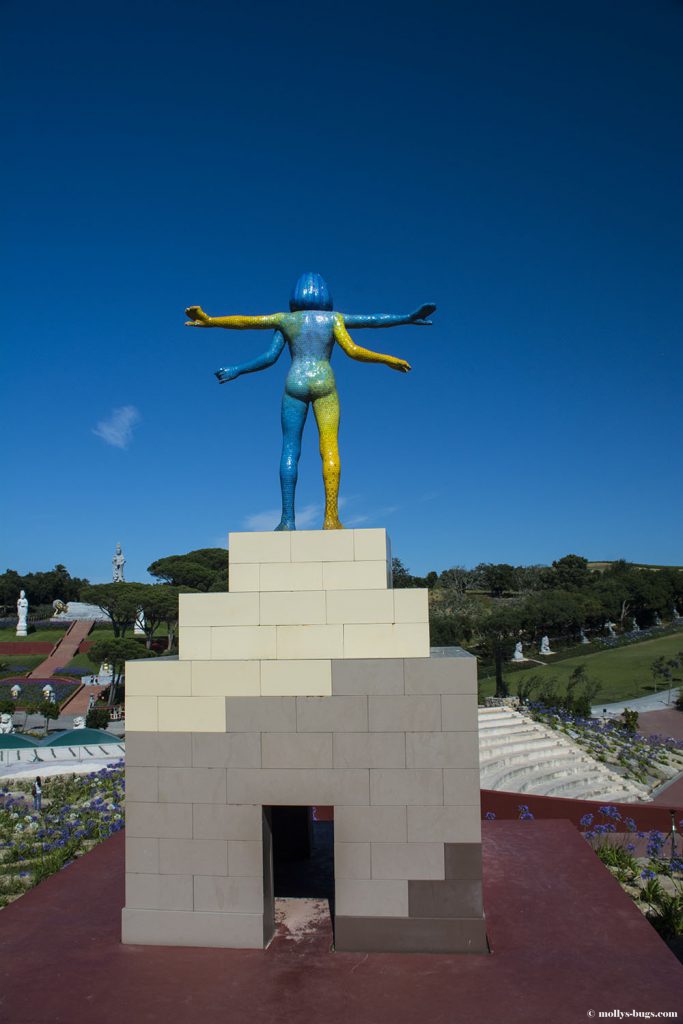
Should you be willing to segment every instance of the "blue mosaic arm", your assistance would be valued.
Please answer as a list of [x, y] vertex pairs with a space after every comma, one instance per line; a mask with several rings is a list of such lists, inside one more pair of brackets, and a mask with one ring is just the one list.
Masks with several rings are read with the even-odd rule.
[[436, 310], [435, 304], [425, 304], [414, 312], [407, 314], [343, 314], [345, 327], [350, 328], [383, 328], [410, 324], [423, 326], [431, 325], [432, 321], [427, 318]]
[[266, 368], [274, 364], [281, 354], [285, 344], [285, 339], [281, 331], [275, 330], [270, 348], [253, 360], [231, 367], [220, 368], [215, 374], [220, 384], [230, 381], [244, 374], [256, 372]]

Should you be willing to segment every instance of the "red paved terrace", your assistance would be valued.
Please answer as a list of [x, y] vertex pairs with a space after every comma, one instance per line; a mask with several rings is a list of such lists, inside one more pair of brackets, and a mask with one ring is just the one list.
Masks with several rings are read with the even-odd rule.
[[678, 1011], [683, 1016], [683, 969], [570, 823], [564, 821], [484, 822], [485, 899], [491, 955], [357, 954], [328, 952], [319, 940], [301, 944], [275, 940], [267, 951], [127, 946], [120, 945], [120, 912], [123, 905], [124, 847], [122, 832], [2, 911], [0, 947], [0, 1020], [18, 1024], [121, 1024], [199, 1024], [253, 1024], [307, 1024], [312, 1021], [370, 1024], [575, 1024], [588, 1019], [588, 1010]]

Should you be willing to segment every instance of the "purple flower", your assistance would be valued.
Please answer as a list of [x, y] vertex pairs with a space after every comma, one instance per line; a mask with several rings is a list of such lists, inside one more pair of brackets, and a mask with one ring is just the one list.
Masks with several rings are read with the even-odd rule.
[[646, 880], [655, 880], [656, 876], [655, 872], [650, 869], [645, 868], [641, 873], [640, 877]]
[[485, 819], [489, 821], [492, 821], [496, 819], [496, 814], [491, 811], [487, 811], [485, 815]]
[[584, 827], [589, 827], [592, 825], [594, 818], [593, 814], [587, 812], [580, 820], [580, 825]]

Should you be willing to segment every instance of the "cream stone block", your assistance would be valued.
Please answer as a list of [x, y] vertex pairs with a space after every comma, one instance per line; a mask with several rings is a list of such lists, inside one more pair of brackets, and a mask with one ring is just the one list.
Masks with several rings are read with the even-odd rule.
[[286, 626], [272, 627], [277, 629], [277, 659], [335, 659], [344, 657], [343, 650], [343, 633], [344, 627], [340, 625], [312, 625]]
[[195, 696], [258, 696], [260, 692], [260, 660], [218, 660], [216, 661], [200, 661], [187, 663], [191, 668], [191, 693]]
[[326, 624], [326, 596], [324, 591], [320, 590], [313, 591], [287, 592], [272, 592], [260, 594], [260, 624], [290, 625], [319, 624]]
[[158, 698], [154, 696], [127, 696], [125, 701], [126, 725], [126, 732], [139, 731], [155, 732], [159, 730], [158, 719]]
[[231, 564], [287, 562], [291, 562], [291, 548], [290, 539], [292, 535], [289, 531], [278, 532], [271, 531], [267, 532], [242, 532], [229, 534], [229, 559]]
[[203, 593], [199, 594], [179, 594], [179, 625], [181, 630], [185, 627], [209, 627], [255, 625], [259, 625], [259, 599], [257, 593]]
[[394, 619], [394, 593], [390, 590], [381, 591], [373, 590], [329, 590], [327, 594], [327, 623], [392, 623]]
[[317, 531], [296, 531], [291, 534], [291, 562], [340, 561], [354, 561], [354, 530], [319, 530]]
[[406, 588], [393, 590], [394, 599], [395, 623], [428, 623], [428, 589], [418, 589]]
[[323, 589], [323, 579], [322, 562], [310, 562], [308, 563], [265, 563], [260, 566], [259, 587], [261, 592], [315, 591]]
[[358, 562], [323, 562], [323, 589], [328, 590], [386, 590], [388, 586], [388, 571], [386, 562], [377, 560]]
[[197, 659], [211, 659], [211, 631], [210, 627], [183, 627], [178, 630], [179, 652], [180, 661], [185, 661]]
[[126, 662], [126, 698], [133, 696], [156, 696], [160, 695], [189, 696], [191, 692], [191, 672], [190, 663], [177, 660], [160, 658]]
[[226, 702], [224, 696], [204, 697], [194, 696], [190, 697], [158, 697], [158, 732], [226, 732]]
[[363, 561], [382, 560], [391, 564], [391, 549], [390, 540], [385, 529], [354, 529], [354, 561]]
[[429, 624], [350, 624], [344, 626], [344, 658], [420, 658], [429, 656]]
[[332, 696], [331, 661], [327, 660], [298, 660], [264, 661], [261, 665], [261, 696]]
[[216, 627], [211, 630], [211, 650], [213, 659], [240, 660], [276, 658], [276, 627], [271, 625], [259, 626], [234, 626]]
[[245, 564], [230, 565], [229, 570], [229, 592], [257, 592], [259, 589], [259, 567], [258, 563], [243, 563]]

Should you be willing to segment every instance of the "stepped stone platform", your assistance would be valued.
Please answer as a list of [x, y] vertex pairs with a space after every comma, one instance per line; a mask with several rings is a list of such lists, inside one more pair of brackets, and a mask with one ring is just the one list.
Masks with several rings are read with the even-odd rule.
[[478, 712], [481, 788], [485, 789], [559, 797], [600, 800], [610, 803], [650, 800], [647, 787], [626, 779], [594, 759], [568, 737], [514, 710], [501, 708], [480, 708]]
[[427, 590], [392, 590], [390, 546], [384, 529], [230, 535], [230, 593], [180, 595], [179, 658], [127, 663], [126, 680], [127, 897], [123, 917], [123, 941], [129, 943], [261, 948], [268, 945], [274, 933], [273, 857], [278, 853], [273, 808], [334, 805], [335, 941], [337, 949], [375, 951], [486, 952], [482, 897], [476, 659], [456, 648], [450, 657], [430, 657]]

